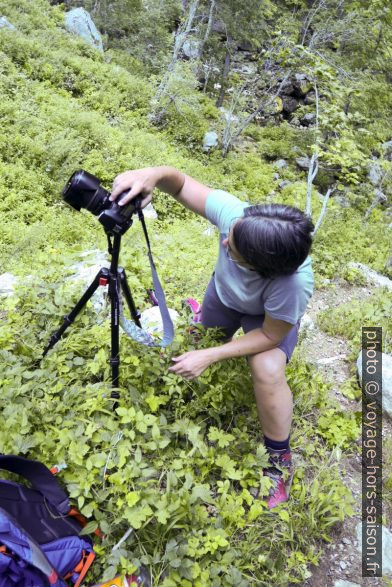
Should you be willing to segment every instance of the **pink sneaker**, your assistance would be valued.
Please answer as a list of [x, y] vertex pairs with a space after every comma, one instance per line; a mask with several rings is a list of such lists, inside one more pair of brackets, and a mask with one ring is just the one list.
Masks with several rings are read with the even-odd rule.
[[[294, 473], [293, 469], [291, 453], [287, 452], [282, 455], [273, 455], [269, 458], [274, 465], [263, 470], [263, 475], [268, 476], [274, 484], [271, 488], [269, 496], [267, 501], [268, 509], [272, 509], [281, 503], [288, 501], [289, 495]], [[283, 471], [279, 470], [282, 469], [288, 472], [288, 477], [285, 481]]]

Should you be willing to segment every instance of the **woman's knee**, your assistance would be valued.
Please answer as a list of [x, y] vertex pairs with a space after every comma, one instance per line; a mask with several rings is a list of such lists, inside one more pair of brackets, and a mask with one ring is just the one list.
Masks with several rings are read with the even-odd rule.
[[256, 354], [249, 358], [250, 368], [251, 366], [252, 377], [255, 384], [268, 385], [275, 385], [286, 382], [285, 372], [286, 362], [286, 355], [279, 349], [273, 349], [274, 352], [268, 351]]

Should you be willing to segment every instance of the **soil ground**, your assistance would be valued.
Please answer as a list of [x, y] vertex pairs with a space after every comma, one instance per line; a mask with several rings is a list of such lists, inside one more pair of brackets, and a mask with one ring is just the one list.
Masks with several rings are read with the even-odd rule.
[[[348, 361], [350, 350], [349, 344], [344, 338], [332, 336], [322, 331], [317, 325], [317, 316], [320, 312], [355, 299], [363, 300], [373, 293], [372, 287], [353, 286], [341, 281], [337, 281], [332, 284], [334, 288], [315, 291], [306, 313], [313, 322], [307, 330], [301, 346], [307, 361], [317, 366], [317, 368], [331, 385], [330, 393], [336, 398], [345, 410], [356, 411], [360, 408], [360, 402], [346, 398], [340, 391], [342, 384], [353, 375], [353, 364]], [[361, 560], [356, 533], [356, 528], [361, 519], [361, 455], [350, 455], [342, 460], [342, 475], [355, 499], [354, 515], [335, 527], [332, 543], [323, 546], [324, 552], [317, 567], [312, 568], [312, 577], [305, 582], [305, 587], [333, 587], [337, 581], [348, 581], [361, 586], [378, 587], [385, 587], [389, 584], [383, 578], [365, 578], [361, 576]], [[392, 423], [385, 415], [383, 425], [383, 437], [392, 436]], [[392, 504], [384, 504], [384, 511], [386, 515], [388, 528], [392, 530]]]

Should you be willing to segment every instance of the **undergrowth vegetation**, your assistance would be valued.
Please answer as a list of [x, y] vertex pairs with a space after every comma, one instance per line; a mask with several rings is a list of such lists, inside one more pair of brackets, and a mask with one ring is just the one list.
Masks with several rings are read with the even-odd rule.
[[[100, 177], [108, 190], [115, 176], [126, 169], [163, 164], [173, 165], [209, 185], [227, 190], [253, 203], [267, 201], [276, 188], [271, 158], [292, 158], [294, 145], [310, 145], [307, 131], [250, 126], [253, 148], [229, 152], [227, 158], [201, 151], [201, 138], [218, 111], [208, 96], [198, 97], [198, 123], [188, 116], [169, 119], [164, 129], [153, 128], [147, 116], [156, 81], [134, 57], [122, 68], [126, 55], [114, 52], [102, 55], [63, 30], [63, 11], [44, 0], [0, 0], [0, 10], [17, 29], [0, 29], [0, 79], [2, 130], [0, 138], [0, 225], [2, 245], [1, 272], [10, 271], [21, 278], [15, 295], [2, 302], [0, 317], [1, 452], [25, 455], [50, 464], [66, 462], [61, 478], [81, 512], [91, 519], [90, 532], [99, 526], [106, 537], [96, 546], [99, 556], [90, 578], [100, 579], [144, 565], [150, 570], [155, 585], [276, 585], [301, 584], [310, 575], [309, 564], [316, 563], [334, 525], [350, 515], [352, 498], [340, 476], [341, 451], [355, 451], [359, 417], [345, 415], [328, 398], [328, 384], [296, 353], [288, 368], [288, 381], [296, 398], [292, 446], [297, 461], [291, 503], [278, 511], [268, 512], [262, 497], [268, 495], [268, 480], [261, 483], [261, 498], [254, 497], [266, 456], [261, 440], [251, 383], [244, 359], [215, 364], [196, 381], [189, 383], [167, 372], [172, 357], [195, 347], [180, 302], [185, 296], [201, 297], [213, 268], [218, 238], [206, 232], [208, 222], [195, 219], [172, 199], [160, 193], [153, 200], [160, 219], [149, 224], [153, 251], [170, 306], [181, 312], [175, 342], [169, 350], [146, 349], [121, 336], [121, 396], [117, 408], [110, 397], [109, 349], [110, 341], [108, 311], [89, 304], [61, 342], [39, 363], [49, 336], [79, 297], [84, 286], [72, 279], [72, 267], [85, 249], [106, 250], [106, 239], [96, 219], [89, 213], [77, 214], [62, 203], [60, 192], [71, 173], [81, 167]], [[351, 259], [383, 271], [389, 238], [377, 209], [364, 222], [362, 205], [346, 210], [333, 201], [314, 243], [313, 260], [317, 286], [336, 276], [357, 279], [346, 267]], [[147, 306], [146, 291], [151, 284], [141, 227], [137, 222], [124, 237], [121, 262], [126, 268], [137, 307]], [[291, 168], [284, 172], [293, 183], [279, 193], [279, 201], [305, 208], [306, 176]], [[341, 309], [332, 320], [335, 334], [342, 323], [353, 339], [359, 331], [359, 315]], [[199, 347], [215, 345], [217, 333], [203, 332]], [[131, 526], [131, 537], [115, 551], [111, 549]], [[381, 317], [391, 304], [385, 296], [377, 302]], [[322, 207], [318, 193], [312, 196], [315, 217]]]
[[[98, 548], [101, 563], [95, 571], [110, 578], [117, 569], [128, 570], [141, 564], [150, 568], [155, 581], [165, 584], [230, 585], [302, 583], [309, 575], [308, 564], [318, 562], [320, 539], [328, 540], [329, 529], [351, 511], [351, 495], [340, 480], [339, 456], [329, 449], [352, 437], [326, 434], [328, 426], [320, 426], [320, 415], [329, 403], [326, 384], [298, 357], [291, 363], [287, 374], [297, 402], [292, 446], [296, 455], [297, 469], [290, 506], [275, 514], [268, 513], [263, 499], [254, 499], [252, 491], [260, 487], [260, 470], [267, 461], [258, 426], [251, 382], [246, 369], [237, 360], [215, 365], [195, 382], [184, 381], [166, 372], [172, 355], [195, 347], [192, 339], [187, 333], [185, 316], [177, 326], [178, 334], [170, 351], [164, 352], [139, 346], [122, 336], [121, 397], [117, 409], [110, 398], [108, 356], [110, 341], [108, 311], [97, 315], [92, 305], [79, 317], [68, 336], [38, 365], [49, 332], [57, 327], [59, 316], [65, 314], [78, 294], [72, 281], [59, 282], [59, 272], [50, 268], [34, 274], [34, 289], [27, 283], [6, 303], [7, 320], [0, 333], [3, 365], [1, 405], [6, 426], [0, 433], [2, 452], [27, 454], [48, 463], [68, 463], [61, 476], [80, 510], [94, 521], [89, 531], [99, 526], [106, 536]], [[135, 530], [126, 544], [111, 554], [111, 547], [130, 526]], [[213, 334], [205, 333], [199, 345], [207, 347], [216, 341]], [[263, 481], [260, 494], [267, 495], [269, 481]], [[336, 423], [336, 412], [322, 417]]]

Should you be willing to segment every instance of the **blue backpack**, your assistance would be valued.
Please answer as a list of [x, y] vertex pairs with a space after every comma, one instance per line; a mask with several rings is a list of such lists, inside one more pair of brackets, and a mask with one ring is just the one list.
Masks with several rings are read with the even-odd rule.
[[0, 480], [0, 587], [66, 587], [68, 579], [76, 587], [80, 585], [95, 557], [91, 540], [85, 536], [79, 536], [83, 524], [79, 521], [81, 517], [76, 510], [70, 507], [68, 496], [48, 468], [39, 462], [12, 455], [0, 455], [0, 468], [22, 476], [31, 484], [31, 488], [15, 482]]

